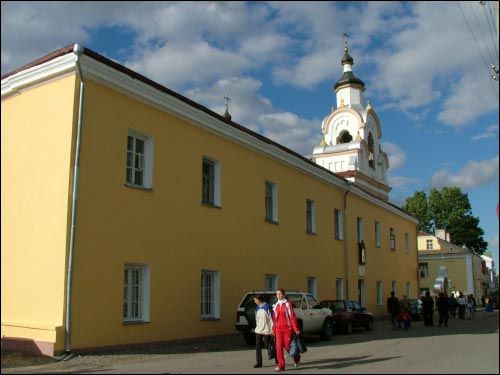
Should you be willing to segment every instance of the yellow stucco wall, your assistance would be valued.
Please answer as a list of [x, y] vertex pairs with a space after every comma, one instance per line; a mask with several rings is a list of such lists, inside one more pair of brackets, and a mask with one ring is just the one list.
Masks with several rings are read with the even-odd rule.
[[1, 106], [1, 220], [2, 320], [2, 336], [28, 338], [40, 341], [55, 342], [56, 330], [63, 325], [63, 316], [65, 281], [65, 268], [68, 228], [68, 217], [72, 128], [74, 116], [75, 74], [45, 83], [3, 99]]
[[[72, 300], [72, 349], [235, 333], [236, 308], [246, 291], [264, 289], [264, 274], [278, 274], [280, 288], [307, 290], [307, 277], [317, 277], [318, 299], [336, 298], [335, 280], [345, 277], [344, 241], [334, 240], [332, 211], [343, 208], [343, 191], [241, 145], [196, 127], [180, 119], [87, 79], [79, 186]], [[3, 322], [24, 322], [60, 328], [49, 337], [44, 333], [44, 340], [57, 338], [56, 350], [64, 348], [63, 321], [66, 251], [69, 234], [71, 145], [76, 89], [74, 75], [32, 89], [2, 102], [2, 334], [20, 334], [21, 330], [8, 331]], [[389, 296], [392, 280], [397, 282], [398, 295], [406, 294], [406, 282], [411, 284], [411, 297], [418, 296], [415, 224], [358, 196], [349, 193], [347, 212], [349, 267], [349, 299], [358, 299], [357, 279], [365, 279], [366, 307], [376, 315], [385, 314], [385, 299]], [[150, 266], [150, 323], [122, 324], [124, 269], [126, 263], [145, 264]], [[125, 186], [126, 143], [129, 128], [154, 138], [153, 184], [151, 192]], [[200, 279], [202, 270], [220, 271], [220, 320], [200, 320]], [[201, 205], [201, 169], [203, 156], [221, 161], [221, 209]], [[278, 185], [279, 225], [270, 224], [264, 221], [264, 184], [267, 179]], [[359, 276], [356, 217], [363, 217], [366, 248], [365, 278]], [[316, 235], [306, 234], [306, 198], [316, 203]], [[375, 220], [381, 223], [382, 244], [380, 248], [375, 247]], [[389, 249], [389, 227], [396, 228], [396, 252]], [[382, 281], [382, 305], [376, 303], [376, 281]], [[409, 236], [409, 251], [403, 251], [405, 231]]]
[[[84, 347], [177, 339], [235, 332], [236, 309], [243, 295], [249, 290], [264, 289], [264, 274], [278, 274], [279, 286], [289, 289], [307, 290], [307, 276], [318, 277], [318, 298], [335, 298], [335, 278], [344, 278], [343, 242], [333, 239], [333, 210], [343, 206], [343, 192], [267, 157], [205, 131], [89, 80], [85, 102], [85, 126], [83, 135], [75, 263], [73, 347]], [[367, 245], [366, 287], [367, 307], [375, 313], [385, 313], [385, 307], [375, 307], [375, 281], [381, 279], [384, 289], [384, 305], [394, 279], [401, 286], [410, 280], [414, 295], [417, 291], [416, 270], [416, 225], [352, 195], [348, 200], [350, 273], [357, 275], [356, 216], [365, 218], [365, 241]], [[150, 323], [123, 325], [122, 320], [123, 276], [125, 263], [150, 264], [151, 280]], [[154, 138], [153, 193], [125, 187], [126, 140], [129, 128]], [[219, 270], [221, 289], [221, 320], [200, 321], [200, 279], [202, 270]], [[220, 160], [222, 173], [222, 209], [201, 206], [201, 169], [203, 156]], [[279, 186], [279, 226], [264, 222], [264, 180], [270, 180]], [[307, 198], [315, 200], [317, 235], [306, 234], [305, 211]], [[374, 218], [382, 223], [382, 248], [374, 249]], [[398, 248], [393, 254], [388, 248], [390, 226], [397, 228]], [[357, 299], [357, 276], [349, 277], [350, 299]], [[407, 255], [402, 249], [405, 230], [410, 236], [410, 250]], [[371, 276], [376, 272], [382, 276]]]

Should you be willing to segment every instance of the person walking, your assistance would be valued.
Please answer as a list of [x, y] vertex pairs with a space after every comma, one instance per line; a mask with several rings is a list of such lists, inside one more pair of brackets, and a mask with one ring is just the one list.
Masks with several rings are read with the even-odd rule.
[[402, 299], [400, 301], [400, 309], [401, 319], [403, 323], [403, 329], [407, 331], [410, 326], [411, 322], [411, 312], [409, 302], [406, 295], [403, 295]]
[[438, 298], [436, 303], [439, 314], [439, 326], [440, 328], [443, 324], [447, 329], [448, 320], [448, 316], [449, 304], [448, 299], [446, 293], [440, 292]]
[[467, 316], [468, 320], [474, 319], [475, 302], [472, 294], [469, 294], [467, 297], [467, 305], [466, 303], [467, 311]]
[[464, 320], [465, 318], [466, 300], [462, 292], [459, 292], [459, 297], [457, 298], [458, 310], [459, 314], [459, 318], [460, 320]]
[[449, 313], [451, 317], [455, 318], [456, 316], [456, 311], [457, 303], [456, 298], [455, 298], [453, 293], [451, 293], [449, 299], [448, 298]]
[[[273, 335], [275, 336], [276, 344], [276, 357], [279, 365], [275, 369], [275, 371], [285, 371], [285, 362], [283, 350], [284, 349], [288, 352], [290, 349], [290, 345], [293, 338], [293, 334], [300, 335], [300, 332], [295, 314], [293, 309], [293, 305], [285, 298], [285, 292], [283, 289], [279, 289], [275, 292], [278, 300], [277, 303], [273, 305], [273, 316], [274, 320], [273, 325]], [[300, 363], [300, 353], [293, 357], [295, 367], [298, 367]]]
[[271, 308], [269, 304], [265, 302], [263, 297], [260, 293], [254, 296], [254, 302], [256, 305], [256, 314], [255, 318], [256, 324], [255, 330], [256, 338], [256, 364], [252, 367], [257, 368], [262, 367], [262, 345], [263, 343], [265, 348], [269, 348], [269, 341], [272, 335], [273, 321], [272, 317]]
[[433, 318], [434, 300], [430, 296], [430, 292], [428, 291], [427, 290], [424, 297], [422, 297], [423, 306], [424, 322], [424, 326], [433, 326]]
[[400, 328], [400, 322], [398, 322], [398, 315], [400, 308], [399, 300], [395, 296], [395, 295], [394, 291], [391, 291], [391, 297], [387, 298], [386, 305], [387, 303], [387, 310], [390, 315], [391, 315], [391, 319], [393, 330], [396, 330], [398, 325], [398, 328]]

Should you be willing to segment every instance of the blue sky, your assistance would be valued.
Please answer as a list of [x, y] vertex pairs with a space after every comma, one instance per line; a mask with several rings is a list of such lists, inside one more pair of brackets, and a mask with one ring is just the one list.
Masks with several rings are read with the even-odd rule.
[[233, 120], [274, 140], [304, 155], [309, 155], [321, 139], [321, 121], [336, 104], [332, 87], [342, 74], [343, 32], [349, 32], [350, 55], [354, 58], [353, 72], [366, 83], [365, 96], [376, 110], [382, 125], [382, 144], [390, 159], [389, 182], [393, 189], [390, 200], [399, 205], [417, 190], [429, 192], [432, 187], [458, 186], [468, 194], [474, 215], [478, 216], [498, 268], [498, 222], [496, 207], [498, 202], [499, 134], [498, 82], [491, 79], [490, 63], [499, 66], [493, 1], [482, 5], [476, 2], [290, 2], [10, 2], [1, 4], [1, 69], [3, 74], [61, 47], [77, 42], [126, 66], [222, 114], [224, 110], [224, 95], [228, 89], [231, 97], [230, 110]]

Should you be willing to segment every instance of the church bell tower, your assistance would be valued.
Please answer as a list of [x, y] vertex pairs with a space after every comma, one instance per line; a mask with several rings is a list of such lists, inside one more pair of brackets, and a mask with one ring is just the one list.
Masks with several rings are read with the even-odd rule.
[[349, 55], [347, 36], [344, 32], [344, 55], [340, 62], [343, 67], [343, 73], [340, 79], [334, 85], [333, 90], [336, 96], [337, 107], [332, 109], [331, 113], [325, 117], [322, 123], [322, 131], [323, 137], [320, 145], [314, 148], [312, 158], [316, 163], [349, 180], [356, 186], [388, 202], [388, 195], [391, 189], [388, 185], [387, 178], [387, 170], [389, 166], [388, 156], [381, 148], [380, 140], [382, 135], [379, 119], [369, 102], [365, 104], [364, 97], [365, 85], [363, 81], [355, 76], [352, 69], [354, 62], [353, 58]]

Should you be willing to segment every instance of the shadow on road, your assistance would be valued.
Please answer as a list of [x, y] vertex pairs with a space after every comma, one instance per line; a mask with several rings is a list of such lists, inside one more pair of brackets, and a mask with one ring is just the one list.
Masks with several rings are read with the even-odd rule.
[[304, 365], [300, 366], [300, 369], [319, 370], [338, 369], [358, 365], [378, 362], [382, 362], [396, 358], [400, 358], [399, 356], [391, 357], [382, 357], [370, 359], [365, 359], [373, 356], [359, 356], [361, 357], [337, 358], [328, 359], [317, 361], [307, 361]]

